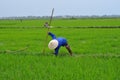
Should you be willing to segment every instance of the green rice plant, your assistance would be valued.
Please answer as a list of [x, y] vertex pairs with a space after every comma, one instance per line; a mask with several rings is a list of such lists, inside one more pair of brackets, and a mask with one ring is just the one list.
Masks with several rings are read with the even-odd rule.
[[[15, 21], [16, 25], [13, 24], [13, 21], [10, 20], [10, 22], [2, 21], [0, 23], [0, 27], [8, 27], [6, 28], [1, 28], [0, 31], [0, 80], [52, 80], [119, 80], [120, 70], [119, 66], [120, 62], [119, 57], [120, 57], [119, 53], [120, 45], [120, 29], [118, 28], [74, 28], [75, 26], [76, 27], [73, 22], [70, 26], [67, 22], [63, 23], [62, 28], [59, 28], [54, 27], [49, 30], [54, 33], [57, 37], [65, 37], [70, 45], [73, 52], [73, 56], [70, 56], [67, 51], [64, 47], [61, 47], [61, 48], [57, 57], [53, 55], [54, 51], [53, 50], [49, 50], [46, 45], [46, 49], [45, 54], [42, 53], [46, 36], [47, 29], [45, 28], [31, 28], [34, 27], [33, 26], [37, 20], [34, 23], [34, 20], [30, 22], [26, 20], [19, 24], [20, 22]], [[12, 28], [15, 27], [27, 27], [25, 26], [32, 27], [30, 28]], [[53, 25], [58, 26], [62, 23], [61, 22], [56, 24], [55, 25], [53, 21]], [[51, 37], [48, 37], [48, 42], [47, 40], [46, 44], [51, 40]], [[74, 26], [73, 28], [65, 28], [63, 27], [68, 27], [66, 26], [71, 27]], [[40, 23], [43, 24], [44, 20]], [[109, 22], [108, 24], [114, 24]], [[120, 24], [116, 24], [113, 26], [118, 25]], [[11, 24], [6, 24], [6, 23], [10, 23]], [[36, 25], [39, 27], [39, 24]]]
[[[81, 27], [79, 28], [83, 27], [82, 28], [90, 27], [94, 27], [92, 28], [97, 27], [97, 28], [104, 27], [102, 28], [106, 27], [104, 28], [110, 27], [114, 28], [118, 27], [116, 28], [120, 27], [120, 19], [118, 18], [94, 18], [96, 19], [90, 18], [86, 18], [88, 19], [53, 19], [52, 25], [53, 27], [68, 28], [72, 27], [75, 28], [75, 27], [77, 28]], [[44, 23], [49, 21], [49, 19], [40, 19], [28, 20], [24, 20], [20, 21], [22, 20], [20, 19], [16, 20], [0, 20], [0, 28], [37, 28], [35, 27], [40, 28], [44, 27]]]
[[[70, 45], [72, 49], [75, 54], [107, 54], [105, 53], [112, 54], [119, 54], [120, 42], [120, 32], [119, 34], [120, 29], [77, 29], [69, 28], [71, 29], [63, 28], [65, 29], [59, 28], [54, 28], [50, 30], [58, 37], [63, 37], [67, 38], [68, 42]], [[14, 50], [12, 51], [18, 50], [23, 48], [28, 47], [26, 51], [27, 51], [31, 53], [37, 52], [35, 53], [40, 53], [42, 52], [44, 43], [46, 36], [47, 33], [46, 32], [47, 29], [43, 28], [44, 29], [1, 29], [0, 34], [0, 49], [1, 51], [10, 50]], [[65, 48], [61, 47], [60, 52], [61, 53], [67, 53], [67, 52]], [[53, 54], [53, 51], [50, 51], [47, 47], [46, 49], [46, 53], [52, 52]], [[48, 37], [48, 39], [47, 44], [51, 39], [51, 37]]]
[[73, 79], [77, 80], [81, 79], [82, 80], [90, 80], [90, 79], [94, 80], [98, 79], [96, 80], [118, 80], [120, 79], [119, 74], [120, 76], [120, 71], [119, 66], [120, 62], [119, 58], [105, 57], [90, 57], [86, 56], [82, 57], [76, 56], [77, 57], [62, 56], [54, 57], [56, 56], [31, 55], [12, 54], [0, 54], [0, 79], [5, 80], [7, 79], [12, 80], [30, 80], [34, 79], [36, 80], [40, 79], [45, 80], [59, 80], [57, 79], [73, 80]]

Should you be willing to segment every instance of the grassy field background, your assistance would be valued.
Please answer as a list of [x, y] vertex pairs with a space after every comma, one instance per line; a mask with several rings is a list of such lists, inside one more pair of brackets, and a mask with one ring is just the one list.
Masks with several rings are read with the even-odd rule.
[[105, 58], [99, 57], [79, 57], [61, 56], [56, 57], [54, 56], [49, 56], [31, 55], [30, 55], [12, 54], [0, 54], [0, 74], [0, 79], [5, 80], [34, 80], [32, 79], [36, 80], [40, 79], [45, 80], [59, 80], [57, 79], [64, 80], [73, 80], [73, 79], [77, 80], [81, 79], [82, 80], [102, 80], [119, 80], [120, 78], [119, 74], [120, 74], [119, 64], [120, 64], [119, 58], [103, 57]]
[[[118, 80], [120, 79], [119, 74], [120, 76], [120, 65], [119, 67], [120, 61], [120, 29], [118, 28], [105, 28], [106, 26], [109, 27], [113, 27], [120, 26], [120, 19], [89, 19], [71, 20], [64, 19], [60, 20], [54, 20], [52, 24], [53, 26], [54, 27], [49, 30], [54, 33], [59, 37], [60, 36], [67, 38], [68, 41], [73, 51], [74, 54], [71, 58], [68, 53], [64, 47], [61, 47], [58, 57], [54, 56], [52, 51], [47, 48], [45, 54], [42, 53], [43, 48], [47, 30], [46, 28], [42, 28], [44, 23], [45, 22], [50, 20], [23, 20], [21, 23], [20, 20], [0, 20], [0, 79], [3, 80], [40, 80], [38, 79], [45, 80], [97, 80]], [[89, 27], [93, 26], [98, 27], [105, 27], [103, 28], [78, 28], [84, 26], [85, 27]], [[51, 39], [51, 37], [48, 37], [48, 39], [47, 44]]]
[[[71, 29], [65, 28], [66, 29], [60, 28], [51, 28], [53, 29], [49, 30], [55, 34], [59, 37], [63, 37], [67, 38], [68, 42], [71, 46], [72, 49], [75, 54], [119, 54], [120, 44], [120, 29], [95, 29], [79, 29], [69, 28]], [[45, 41], [47, 29], [45, 28], [41, 29], [1, 29], [0, 34], [0, 49], [1, 51], [8, 50], [18, 50], [26, 47], [30, 47], [26, 50], [29, 51], [31, 53], [42, 53], [43, 48]], [[60, 52], [64, 54], [65, 53], [66, 55], [66, 49], [63, 48], [62, 47]], [[45, 52], [49, 53], [50, 51], [47, 47], [46, 49], [47, 51]], [[47, 44], [51, 39], [51, 37], [48, 37], [48, 39]]]
[[[53, 27], [60, 27], [64, 28], [71, 27], [75, 28], [76, 27], [84, 27], [82, 28], [87, 27], [120, 27], [120, 18], [102, 18], [104, 19], [100, 18], [97, 18], [93, 19], [89, 18], [87, 19], [53, 19], [52, 24]], [[4, 28], [7, 27], [7, 28], [12, 27], [20, 28], [20, 27], [24, 28], [23, 27], [25, 28], [34, 27], [43, 27], [44, 23], [50, 21], [47, 19], [42, 19], [28, 20], [23, 20], [20, 19], [16, 20], [0, 20], [0, 27]]]

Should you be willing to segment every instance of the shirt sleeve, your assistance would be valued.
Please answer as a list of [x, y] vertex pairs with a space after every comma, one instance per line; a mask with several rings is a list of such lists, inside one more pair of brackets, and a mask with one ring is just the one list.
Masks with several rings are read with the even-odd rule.
[[51, 39], [56, 39], [56, 37], [53, 33], [49, 32], [48, 35], [49, 35], [53, 38]]
[[58, 55], [59, 49], [61, 47], [57, 47], [55, 50], [55, 55]]

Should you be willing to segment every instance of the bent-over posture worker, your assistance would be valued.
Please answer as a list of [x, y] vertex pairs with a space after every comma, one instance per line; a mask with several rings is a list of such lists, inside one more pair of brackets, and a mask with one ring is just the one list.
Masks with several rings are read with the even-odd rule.
[[48, 45], [49, 49], [54, 49], [55, 51], [54, 55], [55, 54], [57, 57], [60, 47], [62, 46], [66, 47], [66, 48], [72, 57], [72, 52], [69, 45], [68, 44], [67, 40], [65, 38], [61, 37], [56, 38], [56, 37], [53, 33], [49, 32], [48, 31], [48, 36], [49, 34], [52, 38], [52, 39], [49, 43]]

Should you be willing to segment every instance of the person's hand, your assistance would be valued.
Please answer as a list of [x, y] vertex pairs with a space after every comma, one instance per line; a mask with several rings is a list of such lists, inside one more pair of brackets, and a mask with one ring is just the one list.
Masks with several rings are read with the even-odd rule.
[[52, 32], [48, 32], [48, 35], [52, 34], [50, 33]]

